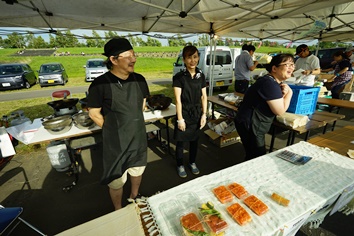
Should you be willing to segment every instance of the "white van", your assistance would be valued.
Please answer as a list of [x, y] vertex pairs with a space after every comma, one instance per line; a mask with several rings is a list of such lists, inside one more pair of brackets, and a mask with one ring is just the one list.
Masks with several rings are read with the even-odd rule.
[[88, 82], [92, 82], [94, 79], [107, 72], [108, 70], [105, 64], [104, 63], [104, 59], [98, 58], [94, 59], [88, 59], [86, 63], [87, 64], [82, 67], [86, 68], [85, 71], [86, 76], [85, 77], [85, 81]]
[[[227, 90], [228, 86], [232, 85], [233, 79], [233, 66], [231, 51], [229, 47], [225, 46], [216, 46], [215, 57], [215, 63], [213, 77], [214, 78], [213, 87], [220, 87], [221, 90]], [[210, 55], [210, 49], [209, 45], [204, 47], [198, 48], [200, 55], [200, 59], [198, 65], [198, 69], [199, 67], [206, 76], [207, 86], [209, 86], [209, 81], [210, 75], [209, 77]], [[173, 74], [174, 75], [182, 70], [183, 70], [184, 66], [182, 52], [181, 52], [178, 57], [176, 62], [174, 63]]]

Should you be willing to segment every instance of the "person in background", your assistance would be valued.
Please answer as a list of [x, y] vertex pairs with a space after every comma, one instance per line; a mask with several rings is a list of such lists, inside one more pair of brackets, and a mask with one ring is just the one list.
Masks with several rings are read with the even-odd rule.
[[302, 71], [302, 76], [298, 77], [297, 79], [297, 83], [301, 83], [301, 85], [309, 86], [313, 86], [315, 82], [315, 76], [321, 73], [320, 64], [319, 58], [311, 53], [309, 50], [308, 46], [305, 44], [300, 44], [296, 49], [296, 54], [300, 57], [296, 60], [295, 65], [295, 71], [301, 69], [305, 71]]
[[269, 130], [276, 115], [281, 115], [285, 113], [289, 106], [293, 92], [289, 86], [282, 82], [291, 77], [295, 66], [293, 55], [289, 54], [279, 54], [274, 56], [267, 68], [268, 74], [261, 77], [248, 89], [239, 108], [234, 122], [238, 133], [240, 137], [245, 150], [246, 155], [245, 160], [249, 160], [257, 157], [266, 154], [265, 141], [265, 135]]
[[201, 130], [206, 124], [207, 101], [206, 86], [206, 81], [205, 76], [197, 66], [199, 61], [199, 54], [198, 49], [194, 46], [187, 46], [183, 48], [182, 56], [185, 66], [184, 70], [176, 74], [173, 78], [173, 85], [176, 104], [176, 113], [177, 119], [175, 123], [174, 133], [174, 137], [176, 141], [176, 151], [177, 171], [179, 176], [183, 178], [187, 177], [183, 162], [183, 158], [184, 142], [189, 142], [189, 167], [194, 175], [199, 174], [199, 170], [195, 162], [198, 148], [198, 141]]
[[123, 187], [129, 173], [131, 182], [131, 189], [130, 198], [133, 199], [137, 197], [143, 173], [147, 163], [147, 143], [145, 123], [143, 113], [145, 106], [146, 97], [149, 96], [149, 90], [145, 78], [140, 74], [134, 72], [134, 68], [136, 61], [136, 57], [129, 41], [124, 38], [113, 38], [105, 44], [103, 55], [107, 56], [106, 65], [109, 71], [95, 79], [89, 87], [88, 102], [87, 104], [90, 118], [102, 129], [103, 145], [103, 175], [100, 183], [108, 185], [110, 196], [114, 206], [115, 210], [122, 208]]
[[338, 51], [333, 54], [333, 58], [336, 63], [334, 64], [333, 68], [322, 70], [323, 72], [327, 72], [333, 70], [334, 68], [334, 74], [332, 78], [328, 80], [329, 81], [325, 83], [326, 88], [331, 90], [331, 94], [332, 98], [334, 98], [339, 99], [339, 95], [343, 90], [346, 84], [350, 82], [352, 78], [352, 71], [353, 73], [352, 65], [346, 53], [342, 51]]
[[351, 46], [347, 48], [345, 52], [347, 57], [349, 60], [352, 66], [354, 66], [354, 53], [353, 55], [354, 47], [352, 46]]
[[257, 68], [258, 62], [259, 61], [253, 61], [253, 56], [256, 49], [253, 45], [249, 45], [245, 44], [242, 47], [242, 51], [240, 55], [236, 57], [235, 62], [234, 74], [235, 76], [235, 91], [244, 94], [247, 90], [249, 86], [249, 82], [251, 77], [251, 71], [252, 71]]

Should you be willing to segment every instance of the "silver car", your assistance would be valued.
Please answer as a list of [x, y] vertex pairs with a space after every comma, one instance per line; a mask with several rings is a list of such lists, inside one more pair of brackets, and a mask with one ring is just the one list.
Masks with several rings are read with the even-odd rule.
[[85, 72], [86, 74], [85, 78], [86, 82], [92, 82], [94, 79], [107, 72], [108, 70], [105, 64], [103, 59], [97, 58], [99, 59], [89, 59], [84, 67], [85, 68], [86, 68]]
[[68, 76], [64, 67], [61, 63], [47, 63], [41, 65], [38, 74], [39, 83], [41, 87], [53, 85], [65, 85], [68, 81]]

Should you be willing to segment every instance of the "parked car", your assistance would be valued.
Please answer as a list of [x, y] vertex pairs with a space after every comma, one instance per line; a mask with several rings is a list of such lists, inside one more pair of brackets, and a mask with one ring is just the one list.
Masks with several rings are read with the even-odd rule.
[[68, 81], [68, 76], [64, 67], [61, 63], [47, 63], [41, 65], [38, 74], [39, 83], [41, 87], [53, 85], [65, 85]]
[[[215, 50], [215, 63], [213, 72], [213, 87], [220, 87], [221, 90], [226, 91], [231, 84], [232, 86], [233, 78], [233, 67], [232, 54], [230, 48], [226, 46], [217, 46]], [[209, 81], [210, 77], [209, 73], [210, 61], [210, 54], [212, 54], [209, 47], [199, 47], [198, 49], [200, 56], [198, 67], [202, 70], [206, 77], [207, 86], [209, 87]], [[174, 75], [183, 70], [184, 66], [183, 59], [181, 51], [173, 65], [173, 75]]]
[[98, 59], [89, 59], [84, 66], [85, 69], [86, 67], [85, 74], [86, 74], [85, 78], [86, 82], [92, 82], [94, 79], [107, 72], [108, 70], [105, 64], [104, 65], [104, 60], [100, 58], [96, 58]]
[[31, 67], [27, 64], [21, 63], [15, 63], [11, 64], [1, 64], [0, 67], [0, 90], [9, 90], [14, 89], [29, 88], [37, 83], [37, 77], [36, 77], [34, 72]]

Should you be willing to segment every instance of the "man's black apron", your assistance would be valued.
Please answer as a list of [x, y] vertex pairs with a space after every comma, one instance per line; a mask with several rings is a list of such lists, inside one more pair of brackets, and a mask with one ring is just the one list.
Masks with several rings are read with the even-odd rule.
[[[111, 83], [112, 97], [112, 111], [105, 116], [105, 120], [102, 128], [103, 142], [103, 167], [104, 171], [101, 181], [102, 184], [107, 184], [115, 179], [120, 178], [127, 169], [131, 167], [146, 166], [147, 162], [147, 143], [145, 123], [142, 110], [143, 104], [143, 96], [139, 85], [134, 78], [133, 80], [122, 84], [115, 81]], [[106, 78], [110, 79], [108, 76]]]

